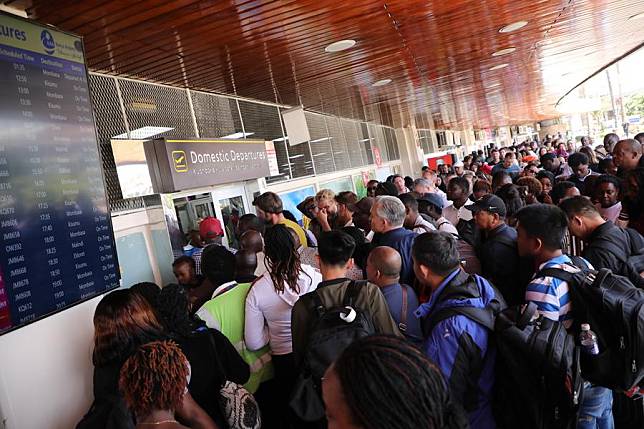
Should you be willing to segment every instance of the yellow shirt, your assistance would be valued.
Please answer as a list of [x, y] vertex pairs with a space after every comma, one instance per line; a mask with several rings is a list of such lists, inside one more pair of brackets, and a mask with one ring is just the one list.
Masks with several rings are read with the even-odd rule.
[[292, 221], [285, 218], [279, 222], [289, 228], [293, 229], [297, 234], [300, 240], [300, 244], [304, 247], [308, 247], [307, 244], [307, 238], [306, 234], [300, 225]]

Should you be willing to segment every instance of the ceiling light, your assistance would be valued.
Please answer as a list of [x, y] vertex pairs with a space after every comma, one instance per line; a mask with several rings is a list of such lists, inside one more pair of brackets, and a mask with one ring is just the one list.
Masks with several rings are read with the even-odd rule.
[[528, 24], [528, 21], [519, 21], [503, 26], [500, 30], [499, 28], [499, 33], [509, 33], [520, 29], [524, 27]]
[[644, 18], [644, 12], [643, 12], [636, 14], [629, 17], [628, 19], [631, 20], [636, 20]]
[[337, 42], [335, 42], [329, 45], [325, 48], [325, 51], [329, 53], [338, 52], [348, 49], [352, 48], [356, 44], [356, 40], [347, 39], [345, 40], [341, 40]]
[[299, 158], [304, 157], [304, 154], [297, 154], [295, 155], [289, 156], [289, 159], [295, 159]]
[[314, 143], [328, 140], [332, 139], [332, 137], [325, 137], [323, 138], [316, 139], [314, 140], [310, 140], [310, 143]]
[[378, 81], [377, 81], [372, 84], [373, 87], [378, 87], [386, 85], [392, 82], [392, 80], [390, 79], [383, 79]]
[[492, 54], [493, 57], [496, 57], [509, 54], [514, 52], [517, 49], [514, 47], [510, 47], [508, 48], [502, 49], [493, 53]]
[[221, 137], [221, 139], [238, 139], [247, 137], [252, 135], [255, 134], [251, 132], [251, 133], [238, 132], [232, 134]]
[[488, 69], [491, 71], [498, 70], [506, 67], [510, 64], [506, 63], [501, 63], [503, 64], [499, 64]]
[[147, 139], [155, 136], [162, 133], [173, 130], [175, 128], [165, 127], [149, 126], [146, 126], [130, 131], [130, 135], [128, 137], [128, 133], [125, 133], [114, 136], [113, 139]]

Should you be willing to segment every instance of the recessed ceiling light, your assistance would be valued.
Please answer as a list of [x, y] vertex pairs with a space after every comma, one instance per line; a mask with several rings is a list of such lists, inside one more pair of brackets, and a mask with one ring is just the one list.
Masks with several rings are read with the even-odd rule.
[[378, 81], [377, 81], [372, 84], [373, 87], [378, 87], [386, 85], [392, 82], [392, 80], [390, 79], [383, 79]]
[[491, 71], [498, 70], [506, 67], [510, 64], [506, 63], [501, 63], [503, 64], [499, 64], [488, 69]]
[[499, 30], [500, 33], [509, 33], [520, 29], [524, 27], [528, 24], [528, 21], [518, 21], [504, 26], [500, 29]]
[[502, 49], [493, 53], [492, 54], [493, 57], [496, 57], [509, 54], [514, 52], [517, 49], [514, 47], [510, 47], [508, 48]]
[[644, 18], [644, 12], [643, 12], [636, 14], [629, 17], [628, 19], [631, 20], [636, 20]]
[[335, 42], [329, 45], [325, 48], [325, 51], [329, 53], [337, 52], [352, 48], [356, 43], [356, 41], [351, 39], [347, 39], [345, 40], [341, 40], [337, 42]]

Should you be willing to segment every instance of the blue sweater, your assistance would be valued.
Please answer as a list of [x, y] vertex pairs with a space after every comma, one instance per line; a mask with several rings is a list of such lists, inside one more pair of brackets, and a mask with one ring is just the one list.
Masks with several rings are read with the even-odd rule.
[[422, 333], [420, 325], [420, 321], [415, 315], [415, 311], [418, 307], [419, 303], [415, 291], [409, 286], [397, 283], [380, 288], [383, 294], [392, 317], [398, 326], [402, 319], [402, 287], [406, 288], [407, 292], [407, 306], [406, 329], [403, 333], [407, 339], [416, 344], [420, 345], [422, 341]]

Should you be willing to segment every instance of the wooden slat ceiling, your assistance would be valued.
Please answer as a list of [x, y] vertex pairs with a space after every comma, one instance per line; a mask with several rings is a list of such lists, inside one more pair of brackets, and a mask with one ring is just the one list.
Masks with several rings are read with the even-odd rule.
[[[368, 0], [229, 0], [225, 1], [167, 0], [116, 1], [102, 0], [4, 0], [6, 5], [25, 9], [32, 18], [84, 36], [88, 62], [91, 70], [192, 88], [293, 105], [303, 104], [306, 108], [342, 116], [405, 125], [421, 117], [431, 117], [436, 127], [484, 127], [527, 122], [558, 116], [554, 106], [559, 97], [598, 69], [644, 41], [643, 21], [628, 18], [644, 11], [644, 0], [392, 0], [387, 2]], [[342, 39], [356, 39], [357, 45], [343, 52], [325, 53], [326, 45]], [[512, 33], [499, 33], [500, 27], [523, 19], [528, 25]], [[494, 58], [491, 53], [511, 46], [517, 49], [512, 53]], [[392, 79], [390, 84], [376, 88], [371, 85], [381, 79]], [[506, 69], [490, 70], [493, 66], [508, 62]]]

